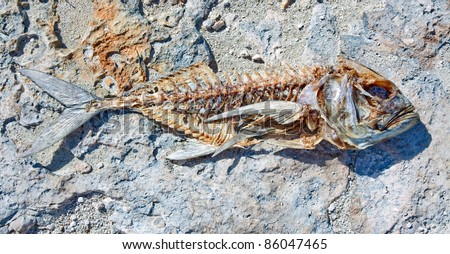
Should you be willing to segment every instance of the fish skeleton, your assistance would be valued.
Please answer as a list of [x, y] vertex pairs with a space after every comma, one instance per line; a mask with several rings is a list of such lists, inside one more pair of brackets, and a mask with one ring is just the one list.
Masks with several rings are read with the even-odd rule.
[[404, 132], [419, 122], [419, 117], [411, 103], [393, 83], [371, 69], [349, 60], [340, 57], [337, 66], [294, 67], [288, 66], [258, 70], [249, 73], [218, 76], [204, 63], [198, 63], [137, 87], [119, 97], [111, 98], [100, 98], [77, 86], [42, 72], [26, 69], [18, 70], [47, 93], [66, 107], [56, 121], [48, 127], [22, 156], [28, 156], [44, 150], [63, 138], [100, 112], [111, 109], [130, 109], [188, 136], [198, 140], [166, 157], [171, 160], [183, 160], [211, 154], [215, 155], [231, 147], [245, 147], [264, 141], [286, 148], [305, 149], [314, 149], [323, 139], [341, 149], [363, 149]]

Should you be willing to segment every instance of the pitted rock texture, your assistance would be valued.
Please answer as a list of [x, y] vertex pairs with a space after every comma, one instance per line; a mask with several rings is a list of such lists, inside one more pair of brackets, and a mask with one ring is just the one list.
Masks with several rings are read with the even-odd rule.
[[[449, 127], [450, 77], [450, 27], [449, 4], [447, 0], [327, 1], [306, 0], [290, 1], [251, 1], [203, 0], [169, 1], [107, 0], [51, 1], [0, 1], [0, 8], [0, 200], [0, 233], [373, 233], [450, 233], [450, 176]], [[339, 54], [366, 65], [392, 80], [415, 105], [422, 122], [404, 134], [363, 151], [340, 151], [326, 143], [313, 150], [282, 150], [267, 144], [256, 145], [250, 149], [231, 149], [214, 158], [207, 157], [175, 163], [165, 160], [168, 154], [186, 145], [186, 138], [169, 132], [141, 115], [120, 111], [108, 111], [99, 115], [47, 150], [28, 158], [17, 157], [65, 108], [16, 71], [20, 68], [37, 69], [77, 84], [101, 97], [116, 96], [140, 84], [172, 71], [200, 61], [206, 62], [217, 72], [250, 70], [266, 64], [333, 64]]]

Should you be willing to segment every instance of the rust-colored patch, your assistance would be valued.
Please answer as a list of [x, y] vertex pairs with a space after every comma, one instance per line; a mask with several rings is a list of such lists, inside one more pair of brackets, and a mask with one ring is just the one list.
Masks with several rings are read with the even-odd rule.
[[119, 12], [117, 6], [111, 0], [109, 1], [95, 1], [94, 4], [95, 4], [94, 11], [94, 18], [95, 16], [97, 20], [102, 20], [110, 21], [114, 20], [114, 18], [118, 16]]
[[108, 1], [95, 1], [93, 19], [90, 23], [91, 29], [89, 35], [82, 41], [83, 50], [90, 49], [93, 53], [80, 57], [88, 64], [88, 68], [94, 73], [96, 83], [100, 81], [105, 77], [110, 77], [114, 79], [118, 86], [118, 93], [128, 90], [135, 84], [141, 83], [146, 81], [145, 71], [139, 63], [140, 56], [148, 55], [151, 48], [149, 41], [149, 32], [151, 29], [148, 24], [125, 11], [120, 9], [119, 4], [116, 0], [110, 0]]

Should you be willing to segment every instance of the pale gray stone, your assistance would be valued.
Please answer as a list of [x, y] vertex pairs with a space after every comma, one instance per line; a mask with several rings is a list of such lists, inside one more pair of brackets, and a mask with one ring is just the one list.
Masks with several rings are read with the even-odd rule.
[[[56, 12], [51, 1], [10, 1], [0, 8], [0, 86], [0, 233], [26, 232], [49, 233], [361, 233], [450, 233], [449, 142], [450, 62], [449, 39], [450, 24], [446, 1], [350, 1], [298, 1], [285, 11], [275, 9], [264, 1], [242, 1], [242, 6], [229, 1], [189, 1], [172, 6], [170, 1], [150, 2], [114, 0], [112, 4], [124, 18], [136, 18], [132, 23], [149, 21], [151, 50], [141, 52], [144, 63], [157, 76], [202, 61], [217, 69], [247, 71], [262, 64], [247, 60], [259, 54], [266, 64], [275, 65], [285, 62], [291, 65], [334, 63], [338, 55], [353, 59], [372, 68], [393, 81], [416, 107], [422, 122], [407, 132], [385, 142], [361, 151], [341, 151], [326, 143], [313, 150], [281, 150], [265, 143], [246, 149], [230, 149], [214, 158], [208, 157], [176, 163], [166, 160], [166, 155], [186, 145], [186, 138], [175, 134], [140, 115], [125, 111], [110, 111], [100, 114], [49, 149], [27, 158], [16, 158], [63, 111], [62, 105], [40, 90], [16, 71], [20, 68], [32, 68], [56, 75], [95, 93], [100, 87], [102, 76], [88, 76], [80, 63], [96, 54], [93, 49], [80, 44], [82, 40], [77, 35], [93, 31], [87, 20], [79, 21], [61, 11], [71, 8], [66, 1], [58, 1]], [[202, 30], [213, 11], [226, 22], [226, 29], [214, 33]], [[94, 15], [92, 1], [74, 3], [86, 19]], [[61, 15], [60, 34], [47, 25], [56, 20], [56, 14]], [[176, 18], [165, 24], [159, 18], [161, 14]]]

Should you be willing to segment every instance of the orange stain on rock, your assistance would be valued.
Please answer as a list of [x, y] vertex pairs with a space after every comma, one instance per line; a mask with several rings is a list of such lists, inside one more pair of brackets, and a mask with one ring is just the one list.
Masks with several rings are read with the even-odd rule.
[[118, 90], [119, 94], [131, 88], [136, 84], [146, 82], [146, 77], [145, 70], [141, 68], [139, 61], [139, 57], [150, 53], [151, 47], [149, 40], [149, 32], [151, 29], [148, 24], [130, 14], [125, 10], [120, 10], [115, 0], [107, 1], [94, 1], [94, 13], [93, 20], [90, 22], [91, 30], [88, 36], [82, 43], [83, 47], [92, 47], [93, 51], [88, 67], [94, 74], [96, 81], [104, 77], [112, 77], [118, 85]]
[[118, 9], [116, 5], [115, 6], [114, 1], [98, 1], [98, 0], [93, 3], [95, 4], [94, 11], [94, 17], [101, 20], [102, 19], [108, 21], [112, 21], [118, 14]]

